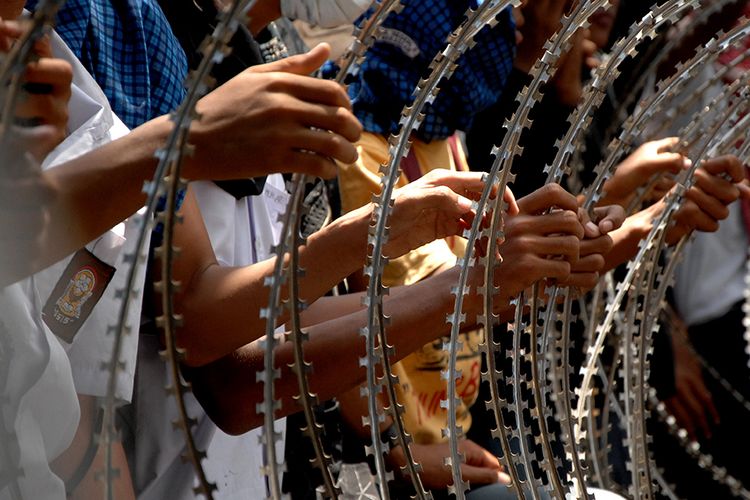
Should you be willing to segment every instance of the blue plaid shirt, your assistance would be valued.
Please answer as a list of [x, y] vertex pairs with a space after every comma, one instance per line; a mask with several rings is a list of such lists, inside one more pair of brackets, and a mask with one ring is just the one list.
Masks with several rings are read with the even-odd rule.
[[[56, 31], [103, 89], [114, 111], [129, 127], [133, 128], [153, 118], [170, 112], [179, 105], [185, 94], [183, 84], [188, 71], [186, 56], [176, 39], [156, 0], [67, 0], [58, 15]], [[31, 11], [35, 7], [37, 0], [29, 0], [27, 6]]]
[[[387, 135], [397, 131], [400, 114], [404, 106], [412, 102], [412, 94], [421, 76], [426, 76], [428, 66], [435, 54], [444, 48], [448, 36], [463, 20], [468, 6], [477, 7], [477, 0], [404, 0], [405, 7], [401, 13], [390, 15], [383, 25], [387, 30], [384, 38], [373, 46], [349, 87], [349, 92], [356, 115], [367, 131]], [[501, 14], [499, 23], [493, 30], [485, 29], [476, 37], [477, 45], [459, 60], [459, 66], [447, 85], [443, 85], [435, 103], [425, 108], [425, 120], [416, 134], [421, 140], [428, 141], [449, 137], [457, 130], [468, 130], [475, 114], [497, 101], [511, 71], [515, 47], [515, 25], [509, 8]]]

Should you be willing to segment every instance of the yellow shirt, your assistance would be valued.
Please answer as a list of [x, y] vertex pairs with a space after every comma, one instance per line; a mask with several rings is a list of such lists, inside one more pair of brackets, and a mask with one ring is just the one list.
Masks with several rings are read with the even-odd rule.
[[[444, 441], [441, 430], [447, 426], [447, 411], [440, 406], [441, 399], [447, 399], [447, 382], [441, 378], [441, 371], [448, 368], [448, 352], [442, 349], [448, 338], [441, 338], [424, 346], [393, 366], [393, 370], [400, 382], [397, 391], [399, 402], [403, 404], [406, 410], [404, 417], [406, 429], [412, 434], [417, 444], [428, 444]], [[339, 182], [343, 211], [348, 212], [369, 203], [373, 195], [381, 192], [379, 168], [388, 160], [388, 142], [383, 136], [365, 132], [357, 144], [359, 158], [356, 163], [348, 165], [339, 164]], [[446, 264], [453, 265], [465, 250], [465, 240], [456, 236], [429, 243], [399, 258], [390, 260], [383, 273], [383, 284], [387, 286], [408, 285], [425, 278]], [[480, 382], [480, 358], [478, 347], [481, 337], [480, 330], [462, 334], [463, 348], [458, 354], [457, 368], [463, 374], [457, 385], [457, 394], [461, 401], [457, 413], [457, 422], [467, 431], [471, 424], [470, 406], [476, 401]], [[466, 170], [465, 155], [459, 150], [457, 165], [448, 140], [434, 141], [427, 143], [415, 140], [411, 147], [422, 174], [438, 168]], [[409, 182], [403, 172], [398, 182], [398, 188]]]

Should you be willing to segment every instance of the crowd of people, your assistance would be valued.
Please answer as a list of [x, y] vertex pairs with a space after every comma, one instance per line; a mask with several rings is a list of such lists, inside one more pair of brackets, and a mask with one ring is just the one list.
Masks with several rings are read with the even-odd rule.
[[[169, 115], [186, 99], [185, 83], [227, 2], [208, 0], [67, 0], [57, 13], [53, 31], [38, 40], [20, 73], [21, 93], [3, 113], [0, 203], [0, 499], [87, 499], [105, 496], [104, 467], [117, 468], [111, 493], [116, 499], [192, 499], [199, 478], [185, 456], [188, 446], [173, 424], [180, 411], [163, 389], [174, 382], [162, 358], [161, 224], [151, 224], [150, 244], [138, 249], [139, 218], [158, 159], [174, 124]], [[184, 396], [207, 478], [217, 486], [214, 499], [266, 498], [267, 480], [263, 473], [263, 385], [256, 376], [263, 366], [270, 278], [289, 200], [289, 173], [320, 178], [306, 196], [325, 216], [305, 219], [305, 244], [299, 248], [299, 296], [307, 305], [301, 316], [311, 388], [321, 405], [316, 410], [345, 498], [381, 498], [370, 481], [375, 470], [364, 449], [370, 444], [361, 330], [366, 324], [368, 238], [391, 134], [399, 133], [402, 113], [433, 59], [478, 0], [407, 0], [383, 22], [379, 36], [344, 86], [322, 77], [337, 70], [330, 48], [348, 46], [354, 25], [374, 9], [368, 0], [257, 0], [230, 43], [232, 50], [211, 72], [217, 86], [198, 101], [188, 135], [191, 151], [182, 158], [182, 175], [190, 181], [181, 196], [172, 243], [180, 250], [173, 262], [181, 374], [192, 390]], [[494, 158], [491, 148], [502, 141], [520, 90], [530, 81], [532, 69], [575, 1], [532, 0], [498, 14], [495, 25], [484, 27], [414, 131], [392, 202], [382, 283], [390, 289], [383, 302], [398, 397], [423, 485], [437, 498], [447, 498], [453, 479], [445, 430], [448, 425], [445, 341], [465, 239]], [[495, 276], [494, 311], [503, 322], [513, 322], [517, 296], [539, 281], [572, 287], [584, 297], [604, 276], [631, 261], [666, 206], [677, 176], [692, 164], [679, 148], [679, 120], [621, 161], [594, 210], [584, 210], [574, 182], [545, 184], [544, 166], [550, 164], [588, 79], [629, 25], [649, 12], [647, 1], [621, 0], [595, 12], [574, 36], [533, 112], [533, 126], [522, 134], [512, 182], [504, 193], [503, 230]], [[743, 310], [748, 243], [743, 208], [750, 195], [742, 159], [725, 155], [703, 160], [666, 234], [667, 246], [698, 233], [685, 250], [655, 342], [650, 381], [677, 421], [730, 475], [750, 486], [750, 474], [741, 455], [750, 443], [745, 421], [750, 390]], [[515, 498], [483, 404], [487, 387], [481, 381], [482, 268], [474, 267], [466, 294], [457, 386], [462, 478], [470, 484], [469, 499]], [[284, 465], [283, 489], [295, 499], [315, 498], [320, 482], [300, 411], [291, 342], [276, 346], [277, 453]], [[623, 118], [630, 94], [654, 92], [654, 81], [633, 89], [644, 62], [636, 56], [606, 93], [605, 102], [586, 129], [586, 145], [576, 152], [576, 180], [586, 185]], [[681, 498], [730, 497], [656, 424], [652, 431], [654, 458]], [[660, 32], [652, 47], [674, 38], [682, 40], [656, 70], [665, 78], [719, 31], [733, 27], [746, 5], [741, 1], [723, 3], [702, 28], [689, 30], [691, 17]], [[116, 323], [123, 300], [130, 300], [115, 383], [117, 434], [110, 454], [100, 439]], [[0, 0], [0, 50], [5, 58], [26, 34], [29, 13], [41, 8], [41, 1]], [[412, 498], [411, 480], [398, 472], [408, 458], [395, 444], [385, 458], [395, 477], [388, 485], [391, 498]], [[618, 443], [612, 450], [611, 492], [590, 488], [601, 499], [627, 492], [627, 465]], [[281, 58], [267, 47], [289, 44], [310, 46], [306, 52]], [[386, 443], [395, 431], [390, 416], [377, 425]], [[718, 85], [728, 85], [748, 68], [739, 63]], [[285, 308], [273, 326], [281, 337], [290, 318]], [[142, 263], [124, 294], [134, 253]], [[680, 109], [687, 120], [704, 109], [700, 101], [696, 110]], [[280, 39], [279, 18], [291, 20]], [[738, 56], [731, 53], [716, 63], [728, 65]], [[711, 81], [712, 67], [696, 83]], [[623, 438], [613, 423], [612, 442]]]

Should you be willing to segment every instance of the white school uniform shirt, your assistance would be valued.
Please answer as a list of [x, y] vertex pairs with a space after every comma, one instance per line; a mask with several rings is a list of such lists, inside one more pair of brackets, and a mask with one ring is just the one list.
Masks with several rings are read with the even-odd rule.
[[[748, 237], [743, 224], [740, 201], [736, 201], [729, 208], [729, 216], [719, 224], [719, 230], [711, 233], [696, 231], [691, 239], [684, 248], [675, 272], [674, 292], [676, 307], [686, 325], [691, 326], [719, 318], [726, 314], [736, 302], [743, 299], [746, 286], [744, 280], [748, 243]], [[678, 117], [668, 135], [677, 135], [696, 113], [701, 112], [722, 89], [723, 85], [719, 82], [709, 89], [700, 101], [684, 112]], [[709, 65], [686, 85], [685, 92], [690, 92], [707, 83], [714, 75], [716, 68]], [[726, 104], [711, 105], [710, 113], [718, 114]], [[657, 117], [652, 123], [660, 123]]]
[[697, 232], [684, 249], [682, 259], [675, 272], [674, 295], [677, 308], [686, 326], [692, 326], [722, 317], [729, 312], [734, 304], [743, 299], [746, 287], [745, 278], [745, 269], [747, 260], [748, 238], [743, 222], [741, 202], [737, 201], [729, 206], [729, 216], [719, 224], [719, 229], [714, 233]]
[[[10, 453], [0, 460], [9, 459], [11, 464], [1, 463], [3, 471], [12, 466], [19, 466], [23, 475], [9, 485], [0, 485], [0, 500], [15, 498], [12, 490], [16, 488], [24, 500], [63, 500], [66, 496], [63, 482], [50, 470], [49, 463], [66, 450], [75, 434], [81, 416], [75, 389], [85, 393], [91, 386], [107, 384], [99, 367], [110, 347], [103, 339], [105, 332], [103, 325], [113, 317], [113, 298], [116, 276], [71, 346], [57, 339], [41, 319], [41, 309], [70, 257], [39, 273], [0, 291], [0, 359], [0, 383], [0, 390], [4, 398], [0, 410], [4, 450]], [[69, 110], [68, 136], [45, 160], [42, 168], [51, 168], [125, 134], [129, 131], [112, 112], [102, 91], [58, 36], [53, 32], [50, 40], [54, 55], [71, 63], [74, 75]], [[115, 263], [127, 232], [124, 224], [102, 237], [95, 252], [103, 260]], [[134, 339], [124, 351], [130, 351], [131, 389], [135, 346]], [[117, 395], [128, 397], [127, 373]], [[133, 315], [139, 315], [140, 300]], [[76, 367], [71, 371], [70, 358]]]
[[80, 415], [69, 364], [65, 353], [57, 340], [41, 320], [41, 305], [35, 294], [32, 279], [28, 278], [0, 290], [0, 429], [1, 437], [0, 470], [6, 471], [17, 467], [23, 475], [11, 479], [10, 483], [0, 484], [0, 500], [15, 499], [18, 492], [23, 500], [65, 500], [64, 482], [50, 470], [49, 463], [68, 447], [75, 433]]
[[[183, 438], [179, 431], [175, 431], [171, 423], [178, 416], [173, 398], [165, 399], [163, 387], [168, 380], [164, 362], [158, 358], [158, 343], [155, 337], [142, 335], [138, 363], [134, 485], [139, 500], [193, 500], [192, 488], [197, 485], [192, 466], [180, 459], [185, 450]], [[237, 200], [210, 181], [191, 182], [191, 188], [195, 193], [218, 263], [227, 266], [244, 266], [269, 258], [271, 245], [279, 241], [280, 225], [278, 218], [285, 211], [288, 197], [282, 176], [275, 174], [268, 177], [263, 194]], [[194, 433], [199, 449], [207, 451], [207, 457], [202, 463], [209, 481], [217, 484], [218, 490], [213, 496], [218, 500], [260, 498], [265, 496], [265, 480], [260, 471], [262, 464], [262, 449], [258, 441], [263, 429], [256, 429], [241, 436], [228, 436], [214, 425], [191, 394], [187, 394], [188, 415], [198, 420]], [[276, 421], [276, 431], [284, 435], [285, 419]], [[283, 440], [277, 444], [277, 457], [283, 457], [284, 444]], [[236, 404], [256, 404], [247, 401]]]
[[[116, 291], [124, 288], [129, 265], [123, 261], [125, 253], [133, 253], [137, 237], [135, 224], [131, 220], [119, 224], [89, 244], [87, 248], [104, 262], [117, 269], [96, 306], [81, 327], [71, 344], [60, 340], [70, 359], [76, 389], [79, 394], [101, 397], [106, 395], [108, 376], [101, 364], [110, 362], [114, 336], [107, 327], [114, 326], [123, 300], [116, 297]], [[69, 135], [45, 160], [43, 169], [52, 168], [125, 135], [130, 131], [113, 112], [103, 92], [91, 76], [62, 41], [54, 34], [53, 43], [53, 52], [55, 56], [66, 60], [72, 64], [74, 73], [68, 125]], [[129, 401], [132, 395], [137, 347], [137, 334], [140, 316], [145, 273], [145, 266], [140, 266], [135, 277], [134, 289], [138, 292], [130, 305], [127, 320], [132, 334], [123, 336], [121, 360], [124, 366], [118, 377], [115, 396], [120, 400]], [[71, 255], [36, 275], [35, 283], [43, 303], [47, 301], [52, 291], [71, 259]]]

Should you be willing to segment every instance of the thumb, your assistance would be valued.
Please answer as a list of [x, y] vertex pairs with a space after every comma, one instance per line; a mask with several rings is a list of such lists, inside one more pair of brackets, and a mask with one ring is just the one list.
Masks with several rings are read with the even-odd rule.
[[663, 153], [672, 152], [678, 145], [681, 140], [677, 137], [669, 137], [660, 139], [653, 142], [654, 146], [656, 146], [656, 153]]
[[326, 43], [321, 43], [305, 54], [296, 55], [266, 64], [250, 67], [250, 71], [259, 73], [276, 72], [282, 72], [295, 74], [303, 76], [310, 75], [324, 64], [330, 55], [330, 46]]
[[504, 200], [508, 205], [507, 213], [512, 216], [518, 215], [520, 211], [517, 201], [511, 189], [507, 185], [504, 194]]
[[49, 58], [53, 57], [52, 48], [51, 49], [50, 35], [46, 34], [36, 41], [34, 45], [34, 50], [37, 56], [41, 58]]

